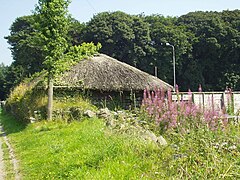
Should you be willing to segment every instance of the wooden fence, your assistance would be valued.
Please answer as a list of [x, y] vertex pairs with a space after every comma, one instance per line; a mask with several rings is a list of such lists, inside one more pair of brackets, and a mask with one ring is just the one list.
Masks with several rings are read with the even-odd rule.
[[178, 95], [175, 93], [172, 94], [172, 100], [178, 100], [189, 101], [192, 95], [192, 100], [195, 104], [200, 106], [204, 109], [205, 108], [214, 108], [215, 110], [224, 111], [229, 110], [231, 107], [231, 111], [235, 114], [240, 112], [240, 92], [192, 92], [191, 94], [188, 92], [180, 92]]

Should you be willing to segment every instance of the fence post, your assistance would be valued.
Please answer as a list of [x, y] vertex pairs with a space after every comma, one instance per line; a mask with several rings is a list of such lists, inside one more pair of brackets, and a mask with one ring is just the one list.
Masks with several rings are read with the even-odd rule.
[[203, 108], [203, 112], [205, 112], [205, 96], [204, 92], [202, 92], [202, 96]]

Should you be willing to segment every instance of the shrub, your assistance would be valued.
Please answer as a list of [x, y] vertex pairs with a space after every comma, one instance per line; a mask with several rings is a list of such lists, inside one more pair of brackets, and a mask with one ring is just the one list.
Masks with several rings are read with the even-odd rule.
[[[30, 116], [37, 120], [41, 120], [46, 119], [47, 95], [47, 93], [45, 89], [32, 84], [31, 86], [27, 83], [22, 83], [14, 89], [7, 100], [6, 105], [6, 111], [11, 113], [16, 119], [22, 121], [26, 123], [30, 122]], [[54, 93], [54, 104], [53, 115], [54, 119], [61, 119], [65, 121], [71, 121], [76, 119], [80, 119], [83, 117], [83, 113], [87, 110], [95, 111], [98, 109], [93, 105], [92, 105], [88, 98], [83, 95], [84, 93], [74, 91], [70, 93], [71, 92], [66, 92], [66, 94], [63, 90], [60, 94], [59, 92]]]
[[9, 97], [6, 102], [6, 111], [10, 112], [16, 119], [24, 122], [27, 123], [30, 121], [30, 117], [35, 117], [38, 113], [38, 119], [40, 115], [43, 119], [45, 117], [46, 111], [45, 107], [47, 102], [47, 99], [46, 94], [44, 89], [40, 89], [36, 87], [32, 84], [33, 85], [30, 85], [26, 83], [22, 83], [16, 87], [10, 94]]

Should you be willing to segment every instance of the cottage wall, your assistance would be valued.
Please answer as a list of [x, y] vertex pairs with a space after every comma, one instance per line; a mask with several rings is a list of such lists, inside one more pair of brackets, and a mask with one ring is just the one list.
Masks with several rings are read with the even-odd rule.
[[126, 109], [131, 109], [140, 105], [141, 105], [143, 94], [143, 92], [137, 92], [123, 91], [117, 92], [115, 91], [105, 92], [94, 90], [94, 91], [92, 90], [91, 89], [89, 98], [90, 97], [94, 104], [99, 105], [101, 105], [114, 108], [119, 107]]
[[90, 99], [94, 105], [101, 107], [107, 107], [111, 109], [117, 108], [130, 109], [134, 108], [135, 107], [139, 107], [141, 104], [143, 96], [143, 91], [110, 91], [90, 90], [83, 90], [80, 88], [76, 88], [72, 87], [72, 88], [67, 87], [63, 87], [57, 86], [59, 87], [55, 87], [54, 91], [55, 97], [58, 96], [71, 96], [78, 95], [78, 94], [86, 97]]

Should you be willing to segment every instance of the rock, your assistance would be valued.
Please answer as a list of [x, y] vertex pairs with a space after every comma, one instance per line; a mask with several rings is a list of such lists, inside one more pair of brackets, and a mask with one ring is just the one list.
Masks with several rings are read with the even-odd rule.
[[113, 128], [116, 127], [116, 120], [114, 118], [114, 114], [107, 108], [103, 108], [102, 110], [101, 108], [97, 114], [99, 118], [103, 118], [106, 122], [106, 126], [109, 126]]
[[6, 104], [6, 101], [0, 101], [0, 105], [1, 104], [0, 106], [3, 110]]
[[161, 136], [160, 135], [157, 139], [157, 141], [159, 144], [163, 146], [167, 145], [167, 141]]
[[83, 115], [89, 117], [87, 118], [92, 118], [96, 116], [96, 113], [90, 110], [86, 110], [83, 114]]
[[100, 118], [109, 119], [107, 118], [112, 117], [112, 113], [111, 112], [108, 108], [103, 108], [105, 109], [100, 109], [98, 113], [98, 117]]
[[29, 118], [29, 119], [31, 123], [35, 123], [36, 122], [36, 118], [32, 117]]
[[143, 133], [143, 137], [145, 140], [149, 140], [159, 144], [160, 145], [164, 146], [168, 144], [167, 143], [165, 139], [161, 136], [157, 137], [154, 133], [148, 130]]

